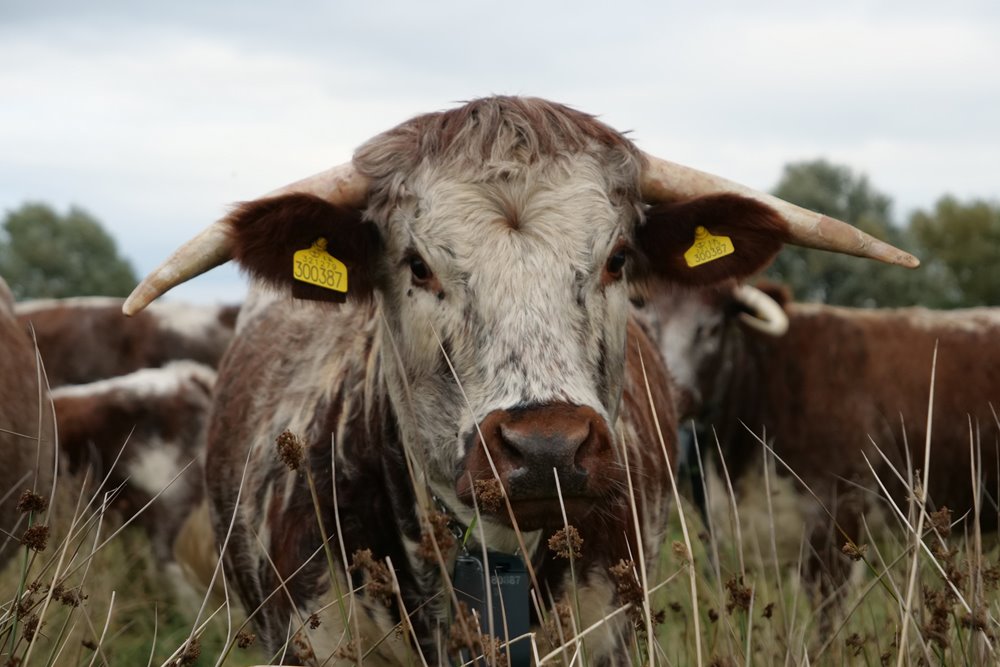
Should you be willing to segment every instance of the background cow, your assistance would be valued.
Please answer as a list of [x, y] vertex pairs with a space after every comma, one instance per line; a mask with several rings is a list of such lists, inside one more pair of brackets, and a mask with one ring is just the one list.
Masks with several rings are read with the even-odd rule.
[[[50, 500], [53, 465], [53, 453], [52, 414], [36, 360], [35, 349], [16, 321], [13, 311], [13, 297], [6, 283], [0, 277], [0, 450], [5, 458], [0, 473], [0, 565], [14, 553], [19, 540], [28, 526], [27, 515], [18, 510], [19, 499], [24, 489], [30, 489], [46, 499], [46, 504]], [[34, 521], [44, 523], [44, 515], [36, 510]]]
[[123, 299], [104, 297], [76, 297], [78, 298], [31, 300], [18, 303], [15, 307], [18, 321], [37, 341], [50, 386], [56, 387], [68, 384], [81, 384], [126, 374], [145, 368], [160, 367], [172, 360], [189, 359], [213, 367], [217, 366], [230, 340], [238, 311], [238, 306], [205, 306], [174, 302], [157, 304], [133, 318], [124, 317], [121, 311]]
[[[799, 486], [793, 506], [799, 509], [820, 564], [840, 580], [848, 559], [837, 552], [847, 540], [861, 541], [859, 517], [881, 493], [861, 454], [866, 454], [897, 505], [905, 506], [913, 490], [897, 480], [923, 468], [933, 353], [938, 344], [931, 436], [929, 510], [946, 506], [958, 517], [971, 512], [974, 499], [970, 458], [975, 450], [981, 486], [983, 528], [994, 529], [997, 524], [997, 444], [999, 433], [996, 409], [1000, 393], [1000, 309], [938, 311], [916, 308], [876, 310], [789, 303], [788, 292], [779, 287], [768, 287], [768, 295], [739, 290], [661, 292], [650, 296], [648, 305], [654, 332], [683, 397], [681, 413], [692, 415], [716, 433], [739, 496], [760, 487], [761, 436], [819, 498], [823, 506]], [[700, 443], [703, 452], [714, 449], [714, 437]], [[788, 479], [786, 467], [778, 463], [778, 474]], [[889, 458], [885, 464], [876, 446]], [[761, 321], [761, 301], [767, 314]]]
[[104, 491], [115, 491], [109, 506], [123, 520], [129, 520], [142, 509], [142, 514], [134, 521], [149, 534], [155, 555], [161, 564], [172, 564], [174, 542], [184, 522], [201, 501], [204, 495], [203, 474], [204, 439], [215, 376], [215, 370], [195, 362], [178, 360], [161, 368], [145, 369], [122, 376], [86, 384], [65, 386], [51, 391], [59, 431], [59, 443], [65, 469], [79, 480], [89, 470], [90, 490], [106, 479]]
[[[226, 539], [226, 566], [247, 610], [263, 605], [255, 618], [260, 637], [271, 650], [291, 639], [298, 660], [311, 663], [372, 651], [367, 660], [401, 663], [412, 640], [435, 663], [448, 635], [448, 598], [442, 594], [442, 572], [452, 562], [445, 524], [460, 528], [473, 523], [475, 499], [483, 513], [482, 536], [489, 549], [522, 553], [535, 570], [537, 598], [547, 605], [570, 591], [569, 562], [551, 556], [545, 540], [564, 524], [554, 476], [559, 476], [567, 520], [585, 534], [574, 577], [584, 627], [621, 603], [608, 568], [644, 552], [647, 565], [656, 563], [667, 504], [665, 456], [673, 453], [669, 380], [640, 329], [629, 323], [628, 282], [705, 284], [758, 269], [787, 241], [915, 265], [915, 259], [838, 223], [733, 184], [641, 153], [623, 136], [586, 115], [539, 99], [487, 98], [450, 111], [420, 116], [367, 142], [352, 161], [242, 206], [181, 249], [133, 293], [124, 309], [133, 313], [171, 286], [233, 257], [257, 280], [240, 318], [240, 332], [221, 366], [207, 454], [209, 492], [218, 536]], [[619, 614], [586, 639], [590, 664], [628, 664], [626, 621]], [[693, 268], [684, 259], [701, 225], [729, 238], [737, 250]], [[340, 264], [323, 259], [313, 281], [347, 289], [347, 295], [293, 279], [309, 275], [298, 253], [328, 251]], [[391, 556], [392, 574], [354, 556], [350, 582], [343, 579], [347, 563], [328, 564], [323, 545], [340, 560], [369, 549], [377, 564]], [[363, 612], [346, 628], [337, 610], [341, 594], [355, 586]], [[628, 478], [635, 482], [642, 540], [636, 540], [626, 492]], [[640, 355], [656, 391], [657, 415], [651, 414], [643, 375], [637, 368]], [[338, 307], [292, 302], [288, 293], [300, 298], [348, 302]], [[656, 416], [662, 422], [666, 451], [652, 432]], [[402, 633], [392, 631], [401, 619], [400, 602], [409, 614]]]

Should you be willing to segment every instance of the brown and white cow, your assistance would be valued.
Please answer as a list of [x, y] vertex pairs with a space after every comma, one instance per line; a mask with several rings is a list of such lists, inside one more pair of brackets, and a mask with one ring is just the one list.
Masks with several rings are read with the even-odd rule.
[[[53, 419], [43, 379], [39, 370], [33, 345], [21, 329], [14, 315], [13, 297], [6, 283], [0, 277], [0, 451], [5, 456], [0, 471], [0, 566], [12, 555], [19, 540], [28, 528], [27, 514], [20, 511], [18, 507], [22, 492], [26, 489], [31, 490], [47, 502], [50, 498], [53, 468]], [[44, 521], [44, 514], [36, 511], [33, 521]]]
[[145, 368], [159, 367], [173, 360], [188, 359], [216, 368], [231, 338], [238, 310], [238, 306], [206, 306], [175, 302], [156, 303], [148, 310], [132, 318], [123, 317], [121, 310], [124, 299], [108, 297], [75, 297], [63, 299], [43, 299], [20, 302], [15, 307], [17, 318], [23, 327], [37, 342], [50, 386], [57, 387], [68, 384], [82, 384], [126, 374]]
[[174, 361], [161, 368], [144, 369], [125, 375], [85, 384], [64, 386], [51, 391], [57, 419], [59, 442], [64, 470], [79, 480], [88, 472], [91, 490], [102, 482], [104, 492], [113, 492], [108, 507], [123, 519], [134, 522], [145, 529], [150, 538], [155, 556], [161, 564], [172, 565], [174, 544], [183, 524], [204, 498], [203, 460], [205, 435], [216, 372], [205, 365], [190, 361]]
[[[820, 500], [795, 483], [796, 525], [810, 536], [815, 557], [813, 564], [841, 581], [849, 560], [838, 551], [847, 540], [860, 541], [860, 516], [882, 493], [862, 455], [866, 455], [896, 504], [904, 509], [912, 492], [898, 481], [923, 468], [933, 353], [938, 345], [934, 394], [928, 493], [929, 510], [946, 506], [958, 517], [972, 512], [974, 498], [970, 456], [977, 451], [983, 528], [996, 529], [998, 514], [997, 443], [1000, 431], [995, 410], [1000, 404], [1000, 308], [936, 311], [921, 308], [860, 309], [791, 302], [786, 289], [770, 285], [765, 292], [750, 289], [658, 292], [647, 303], [657, 339], [682, 397], [681, 415], [694, 415], [716, 433], [738, 494], [746, 495], [761, 485], [762, 437]], [[791, 480], [785, 465], [777, 464], [778, 474]], [[714, 437], [701, 448], [714, 449]], [[889, 458], [886, 464], [876, 447]]]
[[[179, 250], [134, 292], [124, 309], [134, 313], [171, 286], [234, 257], [256, 281], [220, 370], [207, 454], [208, 491], [228, 574], [253, 617], [265, 646], [277, 651], [291, 635], [297, 659], [311, 664], [349, 655], [350, 636], [373, 663], [399, 664], [416, 645], [431, 665], [441, 660], [448, 633], [448, 601], [439, 567], [421, 546], [429, 514], [440, 508], [457, 527], [472, 524], [474, 494], [482, 507], [485, 546], [509, 554], [520, 548], [516, 520], [540, 587], [536, 598], [546, 606], [568, 594], [569, 563], [550, 554], [545, 539], [564, 524], [554, 478], [559, 476], [567, 517], [585, 539], [574, 569], [583, 628], [620, 604], [608, 568], [624, 557], [656, 562], [669, 497], [665, 455], [674, 453], [669, 380], [650, 343], [630, 319], [628, 282], [706, 284], [752, 272], [770, 259], [783, 241], [915, 265], [917, 260], [839, 223], [706, 174], [645, 155], [620, 134], [590, 116], [544, 100], [496, 97], [412, 119], [362, 145], [351, 162], [242, 205]], [[339, 307], [288, 298], [337, 300], [340, 294], [294, 280], [296, 255], [316, 244], [325, 248], [347, 268], [347, 302]], [[626, 621], [620, 613], [586, 637], [590, 664], [628, 664]], [[345, 579], [342, 557], [369, 548], [377, 561], [390, 556], [399, 599], [358, 569]], [[692, 269], [683, 260], [700, 225], [731, 239], [736, 251]], [[642, 544], [634, 539], [625, 475], [636, 485]], [[301, 465], [292, 472], [278, 459], [275, 442], [280, 435], [286, 460], [296, 463], [296, 439], [306, 444]], [[658, 414], [651, 414], [638, 361], [640, 352], [654, 388]], [[336, 601], [342, 591], [361, 586], [356, 600], [343, 603], [352, 621], [345, 628]], [[493, 486], [494, 469], [513, 514], [481, 492]], [[413, 632], [396, 632], [403, 601]], [[668, 435], [664, 452], [654, 432], [657, 417]], [[322, 625], [306, 622], [316, 612]]]

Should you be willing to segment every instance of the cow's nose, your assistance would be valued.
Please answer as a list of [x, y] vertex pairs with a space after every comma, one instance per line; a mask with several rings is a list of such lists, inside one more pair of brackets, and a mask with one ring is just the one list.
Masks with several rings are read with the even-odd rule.
[[[610, 433], [605, 421], [593, 408], [557, 403], [514, 408], [492, 412], [480, 423], [478, 432], [469, 438], [467, 455], [458, 480], [459, 496], [470, 501], [473, 481], [492, 479], [491, 460], [512, 502], [555, 501], [560, 492], [564, 498], [591, 499], [604, 494], [614, 478], [614, 457]], [[558, 503], [555, 507], [558, 519]]]
[[[491, 434], [499, 442], [490, 443], [491, 451], [510, 458], [512, 463], [519, 464], [518, 468], [565, 471], [583, 468], [577, 462], [577, 455], [586, 456], [588, 449], [593, 449], [597, 444], [590, 437], [593, 429], [587, 415], [568, 415], [562, 419], [562, 428], [552, 429], [551, 415], [534, 415], [542, 419], [518, 419], [499, 424], [499, 428]], [[591, 446], [582, 447], [586, 442]]]

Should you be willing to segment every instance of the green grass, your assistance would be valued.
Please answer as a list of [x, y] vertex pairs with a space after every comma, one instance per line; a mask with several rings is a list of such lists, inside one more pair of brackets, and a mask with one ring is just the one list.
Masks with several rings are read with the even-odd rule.
[[[950, 587], [925, 552], [920, 556], [916, 592], [911, 605], [907, 607], [905, 594], [914, 543], [899, 532], [884, 532], [867, 541], [866, 561], [857, 563], [850, 581], [835, 596], [825, 599], [802, 580], [794, 563], [775, 569], [774, 560], [744, 553], [745, 571], [741, 582], [739, 556], [731, 546], [719, 550], [719, 575], [709, 566], [710, 545], [700, 540], [694, 549], [698, 577], [698, 605], [704, 630], [701, 637], [706, 664], [723, 665], [896, 665], [900, 659], [899, 641], [905, 608], [910, 610], [910, 627], [903, 651], [902, 664], [978, 665], [998, 663], [995, 636], [1000, 626], [1000, 593], [997, 589], [999, 547], [995, 545], [978, 557], [973, 542], [952, 536], [934, 550], [964, 600], [985, 619], [986, 634], [969, 629], [969, 620], [976, 615], [968, 613], [956, 595], [942, 593]], [[693, 607], [687, 583], [677, 576], [656, 594], [656, 603], [667, 612], [656, 634], [663, 664], [696, 665], [692, 624]], [[666, 548], [664, 552], [662, 571], [679, 571], [683, 564]], [[925, 534], [924, 543], [933, 544], [937, 536]], [[942, 558], [946, 550], [956, 553]], [[681, 539], [677, 529], [672, 539]]]
[[[179, 600], [173, 581], [156, 561], [149, 542], [141, 528], [129, 527], [114, 535], [121, 519], [92, 508], [77, 507], [77, 498], [68, 497], [75, 484], [62, 479], [54, 507], [34, 518], [39, 523], [50, 524], [51, 533], [45, 549], [37, 552], [23, 546], [0, 572], [0, 665], [160, 665], [190, 637], [195, 610]], [[224, 648], [227, 628], [222, 614], [206, 626], [198, 635], [201, 657], [185, 664], [213, 666]], [[244, 665], [264, 661], [255, 649], [233, 649], [228, 665]], [[25, 626], [38, 628], [34, 633], [25, 631]]]

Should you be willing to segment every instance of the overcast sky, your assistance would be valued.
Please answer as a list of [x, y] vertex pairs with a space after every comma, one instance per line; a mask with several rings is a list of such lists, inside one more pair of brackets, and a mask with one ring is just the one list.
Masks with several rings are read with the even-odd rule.
[[[84, 208], [105, 224], [140, 273], [147, 273], [174, 248], [226, 211], [226, 207], [342, 161], [365, 139], [417, 113], [445, 108], [458, 101], [495, 93], [543, 96], [595, 114], [630, 135], [646, 150], [766, 190], [774, 185], [788, 161], [824, 157], [870, 175], [874, 185], [894, 198], [896, 219], [930, 206], [943, 193], [1000, 200], [1000, 2], [847, 1], [555, 2], [430, 2], [426, 0], [339, 2], [170, 0], [161, 2], [0, 0], [0, 211], [31, 201]], [[232, 269], [214, 271], [175, 291], [177, 296], [200, 301], [237, 300], [242, 293], [242, 278]]]

